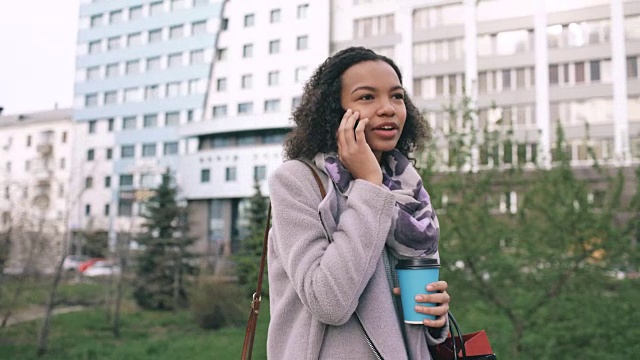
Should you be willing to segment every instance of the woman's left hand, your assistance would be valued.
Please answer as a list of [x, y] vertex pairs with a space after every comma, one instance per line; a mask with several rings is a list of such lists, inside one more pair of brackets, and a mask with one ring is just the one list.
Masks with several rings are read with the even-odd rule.
[[[446, 281], [436, 281], [438, 282], [431, 283], [427, 285], [426, 290], [435, 293], [431, 294], [421, 294], [416, 296], [416, 301], [422, 303], [432, 303], [437, 305], [432, 307], [426, 306], [416, 306], [415, 310], [420, 313], [433, 315], [437, 316], [435, 320], [426, 319], [422, 320], [424, 325], [434, 328], [442, 328], [446, 323], [450, 300], [450, 297], [446, 291], [448, 285]], [[400, 291], [399, 288], [394, 288], [392, 292], [396, 295], [400, 295]]]

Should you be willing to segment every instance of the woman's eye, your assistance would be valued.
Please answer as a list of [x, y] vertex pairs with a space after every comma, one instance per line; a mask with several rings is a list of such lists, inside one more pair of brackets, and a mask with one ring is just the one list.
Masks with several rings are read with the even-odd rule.
[[359, 98], [362, 100], [371, 100], [373, 99], [373, 95], [369, 94], [365, 94], [367, 95], [363, 95]]
[[398, 94], [394, 94], [392, 97], [395, 99], [404, 99], [404, 94], [400, 93], [396, 93]]

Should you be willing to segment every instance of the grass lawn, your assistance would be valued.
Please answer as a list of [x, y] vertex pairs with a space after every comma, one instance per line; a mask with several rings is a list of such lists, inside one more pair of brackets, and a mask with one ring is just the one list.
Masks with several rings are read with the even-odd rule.
[[[227, 328], [215, 331], [207, 331], [199, 328], [188, 311], [175, 313], [167, 312], [154, 312], [138, 310], [129, 304], [122, 317], [120, 339], [116, 339], [110, 329], [103, 309], [98, 308], [54, 317], [49, 338], [47, 354], [39, 359], [62, 360], [83, 360], [104, 359], [123, 360], [146, 359], [170, 360], [181, 359], [236, 359], [240, 357], [245, 328]], [[20, 360], [35, 359], [37, 332], [40, 322], [32, 321], [0, 330], [0, 359], [9, 359]], [[263, 302], [255, 343], [254, 359], [266, 359], [266, 334], [269, 317], [268, 310], [268, 302]], [[249, 306], [249, 300], [247, 300], [247, 317]]]

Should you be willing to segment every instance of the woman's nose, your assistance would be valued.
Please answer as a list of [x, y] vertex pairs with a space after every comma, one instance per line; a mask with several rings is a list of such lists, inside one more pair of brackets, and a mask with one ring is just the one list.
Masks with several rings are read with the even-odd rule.
[[395, 109], [394, 107], [389, 100], [381, 100], [377, 113], [378, 116], [391, 116], [395, 115]]

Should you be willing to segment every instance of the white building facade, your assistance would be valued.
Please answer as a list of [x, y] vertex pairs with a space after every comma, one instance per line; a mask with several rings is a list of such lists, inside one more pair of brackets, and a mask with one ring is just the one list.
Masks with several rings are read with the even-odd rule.
[[11, 243], [8, 267], [17, 270], [28, 268], [32, 270], [50, 271], [64, 248], [71, 211], [71, 203], [78, 200], [79, 192], [70, 186], [70, 181], [75, 172], [71, 163], [74, 134], [74, 127], [71, 108], [32, 113], [0, 116], [0, 234], [7, 234]]

